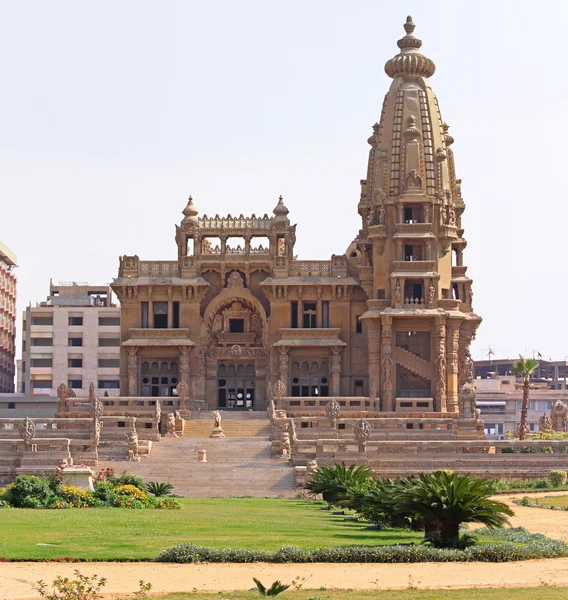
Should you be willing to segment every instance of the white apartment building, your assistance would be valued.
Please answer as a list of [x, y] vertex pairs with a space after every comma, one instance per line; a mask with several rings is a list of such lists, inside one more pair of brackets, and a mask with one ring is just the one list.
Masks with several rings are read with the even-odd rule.
[[51, 281], [48, 299], [35, 307], [29, 306], [23, 314], [22, 373], [20, 392], [30, 395], [56, 395], [58, 386], [64, 382], [79, 398], [88, 396], [89, 384], [94, 383], [96, 395], [118, 396], [120, 389], [119, 375], [120, 371], [120, 309], [113, 301], [110, 286], [90, 286], [85, 283], [61, 283], [55, 286]]

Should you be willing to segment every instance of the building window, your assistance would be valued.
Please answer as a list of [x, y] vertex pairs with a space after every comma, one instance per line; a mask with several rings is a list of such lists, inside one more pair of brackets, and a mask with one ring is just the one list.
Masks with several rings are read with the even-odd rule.
[[68, 367], [71, 368], [82, 368], [83, 364], [83, 359], [81, 358], [69, 358], [68, 361]]
[[361, 380], [355, 380], [354, 385], [354, 395], [360, 397], [358, 396], [363, 396], [363, 381]]
[[303, 302], [303, 328], [317, 328], [317, 306], [316, 302]]
[[154, 328], [168, 328], [168, 302], [153, 302], [153, 316]]
[[16, 406], [15, 402], [9, 402], [8, 405], [8, 409], [15, 409], [16, 407]]
[[141, 302], [141, 327], [144, 328], [148, 328], [149, 326], [148, 322], [149, 304], [148, 302]]
[[119, 368], [120, 366], [120, 359], [118, 358], [99, 358], [98, 361], [98, 368]]
[[328, 328], [329, 326], [329, 301], [322, 301], [322, 328]]
[[98, 380], [97, 385], [98, 389], [117, 389], [121, 386], [119, 380]]
[[116, 337], [111, 338], [103, 337], [99, 337], [98, 339], [98, 343], [99, 347], [119, 347], [120, 345], [120, 338]]
[[80, 379], [71, 379], [69, 380], [68, 381], [68, 387], [72, 389], [82, 389], [82, 380]]
[[31, 345], [34, 346], [53, 346], [53, 338], [49, 337], [50, 338], [38, 338], [32, 337], [31, 340]]
[[103, 317], [99, 316], [98, 321], [98, 325], [101, 326], [120, 326], [120, 317]]
[[69, 316], [68, 322], [69, 326], [82, 326], [83, 324], [83, 316]]
[[327, 361], [313, 361], [293, 362], [291, 368], [291, 395], [294, 397], [327, 397], [329, 394], [329, 366]]
[[174, 301], [172, 305], [173, 312], [172, 321], [173, 328], [179, 328], [180, 326], [180, 305], [179, 301]]
[[298, 328], [298, 301], [291, 301], [291, 327], [294, 328]]
[[51, 316], [32, 316], [31, 323], [32, 325], [45, 326], [53, 326], [53, 317]]
[[356, 316], [355, 331], [355, 333], [360, 334], [364, 333], [363, 332], [363, 324], [361, 320], [360, 316]]
[[49, 358], [34, 358], [30, 359], [30, 364], [33, 369], [33, 367], [44, 368], [48, 368], [52, 367], [52, 359], [51, 357]]
[[52, 387], [52, 380], [31, 380], [31, 388], [34, 389], [51, 389]]
[[230, 318], [229, 321], [229, 333], [244, 333], [245, 329], [245, 322], [244, 318]]
[[68, 346], [78, 347], [83, 346], [83, 341], [82, 337], [69, 337], [68, 340]]

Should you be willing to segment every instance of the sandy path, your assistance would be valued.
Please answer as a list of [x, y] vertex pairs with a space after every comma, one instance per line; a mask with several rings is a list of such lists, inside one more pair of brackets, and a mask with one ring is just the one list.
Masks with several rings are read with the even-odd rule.
[[[250, 565], [224, 564], [194, 565], [177, 565], [150, 563], [84, 563], [79, 565], [51, 563], [0, 563], [0, 600], [30, 600], [39, 598], [33, 591], [34, 582], [40, 579], [51, 581], [57, 575], [71, 576], [77, 566], [85, 574], [97, 573], [109, 578], [105, 591], [112, 594], [136, 591], [140, 578], [152, 584], [154, 593], [198, 590], [210, 592], [249, 589], [253, 586], [252, 576], [269, 583], [279, 578], [287, 583], [298, 577], [305, 577], [304, 588], [353, 589], [406, 589], [410, 584], [419, 588], [444, 589], [470, 587], [532, 587], [547, 583], [568, 586], [568, 558], [496, 564], [478, 563], [424, 563], [412, 564], [284, 565], [258, 563]], [[513, 526], [524, 526], [531, 531], [568, 541], [568, 512], [547, 510], [513, 505], [516, 515], [512, 520]], [[511, 504], [513, 497], [521, 497], [526, 494], [498, 496], [501, 501]], [[544, 492], [538, 496], [556, 494]]]

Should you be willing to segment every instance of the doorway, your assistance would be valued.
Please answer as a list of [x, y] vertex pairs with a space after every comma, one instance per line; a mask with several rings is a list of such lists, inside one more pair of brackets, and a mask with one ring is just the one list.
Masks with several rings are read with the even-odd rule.
[[218, 367], [217, 379], [218, 387], [218, 408], [234, 410], [245, 410], [254, 409], [255, 393], [255, 369], [253, 364], [248, 363], [221, 363]]

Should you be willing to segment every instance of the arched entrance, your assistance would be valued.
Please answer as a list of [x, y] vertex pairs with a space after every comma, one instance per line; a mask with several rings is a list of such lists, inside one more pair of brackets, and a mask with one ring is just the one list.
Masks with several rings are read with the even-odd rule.
[[156, 396], [165, 397], [174, 395], [174, 390], [179, 382], [179, 364], [175, 361], [146, 361], [141, 364], [140, 383], [141, 396], [147, 397], [152, 396]]
[[242, 362], [240, 363], [231, 363], [221, 362], [218, 367], [217, 372], [218, 407], [223, 409], [236, 410], [245, 410], [254, 409], [255, 393], [255, 369], [254, 364]]

